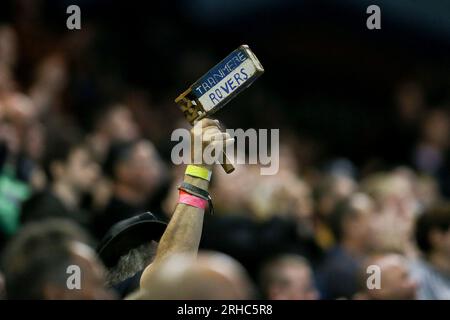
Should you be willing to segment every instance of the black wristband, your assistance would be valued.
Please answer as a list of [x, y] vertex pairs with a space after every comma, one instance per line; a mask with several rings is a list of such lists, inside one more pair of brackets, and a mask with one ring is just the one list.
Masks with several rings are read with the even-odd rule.
[[197, 187], [191, 184], [184, 182], [182, 182], [178, 189], [186, 192], [193, 195], [208, 201], [209, 205], [209, 210], [212, 215], [214, 212], [212, 201], [210, 194], [205, 190]]
[[205, 190], [197, 187], [191, 184], [184, 182], [182, 182], [178, 189], [189, 193], [197, 196], [205, 200], [209, 200], [211, 198], [210, 197], [209, 193]]

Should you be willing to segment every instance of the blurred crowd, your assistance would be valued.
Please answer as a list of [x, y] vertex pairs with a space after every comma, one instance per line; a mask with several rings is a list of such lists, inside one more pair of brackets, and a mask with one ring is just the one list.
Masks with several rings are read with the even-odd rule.
[[[392, 129], [377, 137], [387, 141], [388, 148], [376, 156], [393, 164], [381, 169], [374, 161], [356, 165], [348, 157], [330, 158], [319, 164], [307, 157], [317, 147], [299, 137], [294, 128], [280, 129], [280, 171], [274, 176], [261, 176], [257, 165], [240, 165], [228, 176], [218, 166], [214, 172], [211, 190], [216, 214], [205, 216], [200, 255], [195, 263], [181, 256], [170, 258], [155, 276], [155, 290], [131, 297], [139, 299], [253, 298], [286, 299], [450, 299], [450, 125], [449, 102], [434, 106], [427, 105], [424, 88], [412, 78], [394, 90], [395, 109], [386, 121]], [[101, 72], [89, 52], [95, 37], [86, 30], [61, 37], [39, 31], [39, 26], [31, 27], [20, 20], [14, 25], [0, 25], [0, 248], [2, 256], [0, 291], [3, 298], [116, 298], [117, 294], [106, 285], [104, 267], [93, 249], [109, 228], [117, 222], [149, 210], [161, 220], [168, 221], [177, 202], [177, 187], [183, 176], [184, 166], [174, 166], [169, 160], [171, 129], [186, 125], [175, 106], [153, 102], [151, 93], [123, 84], [120, 97], [113, 94], [118, 85], [107, 73], [94, 85], [89, 75]], [[89, 276], [82, 279], [85, 290], [68, 292], [57, 288], [66, 286], [67, 275], [60, 266], [78, 264]], [[369, 289], [367, 268], [372, 265], [379, 266], [382, 276], [380, 289]], [[100, 99], [91, 99], [93, 87], [109, 92]], [[189, 68], [201, 69], [202, 65], [197, 58]], [[78, 246], [68, 243], [66, 239], [77, 239]], [[177, 92], [170, 90], [165, 93], [175, 97]], [[374, 151], [367, 145], [367, 154]], [[179, 285], [187, 289], [180, 292]]]

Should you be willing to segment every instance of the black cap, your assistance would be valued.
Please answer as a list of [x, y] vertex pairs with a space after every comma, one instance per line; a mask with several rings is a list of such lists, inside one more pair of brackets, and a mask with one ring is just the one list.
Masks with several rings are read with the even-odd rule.
[[163, 221], [159, 220], [150, 212], [147, 212], [118, 222], [111, 227], [101, 241], [97, 249], [97, 252], [106, 267], [110, 268], [116, 265], [120, 257], [127, 254], [132, 249], [153, 241], [159, 241], [166, 228], [167, 224]]

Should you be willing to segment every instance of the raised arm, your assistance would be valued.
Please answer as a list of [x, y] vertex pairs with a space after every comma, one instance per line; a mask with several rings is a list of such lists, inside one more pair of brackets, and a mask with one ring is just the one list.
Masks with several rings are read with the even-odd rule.
[[[195, 206], [182, 203], [178, 203], [164, 234], [161, 238], [154, 261], [143, 272], [140, 283], [142, 288], [150, 287], [151, 283], [150, 279], [153, 272], [165, 259], [172, 255], [180, 253], [191, 255], [194, 259], [197, 254], [202, 231], [204, 213], [204, 209]], [[196, 124], [191, 131], [191, 151], [192, 158], [202, 160], [201, 164], [194, 165], [211, 172], [213, 165], [205, 163], [203, 156], [203, 151], [207, 146], [214, 147], [219, 144], [221, 145], [233, 143], [233, 139], [230, 138], [229, 134], [221, 132], [218, 127], [218, 121], [207, 119], [203, 119]], [[200, 178], [185, 174], [183, 181], [203, 190], [208, 192], [209, 183], [208, 179]], [[194, 149], [195, 139], [201, 140], [200, 148]]]

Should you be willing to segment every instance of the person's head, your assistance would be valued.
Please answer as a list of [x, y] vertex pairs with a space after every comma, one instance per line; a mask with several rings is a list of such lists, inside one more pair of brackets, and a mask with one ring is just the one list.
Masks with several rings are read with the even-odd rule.
[[[394, 253], [386, 253], [373, 255], [366, 260], [359, 274], [360, 290], [354, 298], [358, 299], [385, 300], [410, 300], [416, 298], [417, 283], [412, 278], [408, 269], [408, 264], [406, 259], [401, 255]], [[380, 277], [377, 285], [376, 276]]]
[[395, 99], [397, 112], [401, 121], [407, 123], [411, 121], [416, 121], [419, 117], [424, 106], [424, 98], [425, 96], [423, 86], [418, 82], [412, 79], [407, 79], [399, 84], [396, 89], [395, 95]]
[[301, 256], [286, 254], [269, 260], [262, 268], [260, 274], [260, 285], [263, 295], [267, 298], [273, 300], [315, 300], [319, 298], [318, 292], [315, 286], [312, 271], [308, 261]]
[[239, 165], [235, 165], [235, 169], [234, 174], [236, 174], [235, 179], [230, 175], [226, 174], [223, 170], [216, 170], [214, 174], [214, 178], [211, 185], [211, 193], [215, 194], [214, 205], [218, 212], [238, 212], [249, 206], [250, 196], [253, 190], [254, 186], [259, 185], [261, 176], [255, 172], [251, 166]]
[[417, 184], [417, 178], [415, 174], [411, 169], [403, 167], [398, 167], [385, 175], [378, 183], [378, 185], [374, 185], [374, 198], [379, 212], [384, 213], [390, 212], [392, 214], [403, 220], [404, 225], [411, 229], [413, 225], [415, 215], [419, 213], [419, 205], [418, 198], [416, 194]]
[[138, 138], [139, 134], [138, 126], [129, 108], [125, 105], [118, 103], [110, 103], [100, 110], [100, 111], [94, 125], [94, 130], [98, 133], [102, 134], [108, 141], [108, 143], [131, 141]]
[[415, 216], [421, 211], [417, 189], [416, 175], [409, 169], [400, 167], [390, 172], [380, 173], [367, 177], [362, 183], [363, 189], [374, 199], [375, 207], [377, 214], [373, 221], [375, 244], [378, 250], [393, 250], [402, 251], [407, 249], [410, 245], [410, 240], [412, 236]]
[[254, 215], [261, 219], [271, 218], [275, 215], [283, 215], [291, 218], [298, 223], [300, 227], [311, 234], [313, 227], [312, 219], [313, 215], [313, 204], [310, 186], [308, 185], [306, 181], [301, 179], [289, 172], [283, 172], [279, 174], [258, 182], [249, 191], [248, 201], [250, 205], [250, 208]]
[[429, 208], [439, 201], [441, 197], [438, 182], [436, 178], [430, 175], [423, 174], [425, 175], [419, 175], [417, 179], [416, 190], [416, 194], [420, 208]]
[[23, 148], [25, 153], [32, 159], [36, 161], [41, 161], [44, 155], [45, 149], [45, 128], [40, 122], [36, 121], [31, 123], [30, 124], [25, 134], [26, 136]]
[[309, 226], [312, 230], [313, 206], [313, 201], [312, 192], [311, 188], [308, 183], [304, 180], [296, 178], [290, 179], [286, 179], [283, 190], [285, 194], [284, 200], [291, 206], [291, 213], [298, 223], [312, 224]]
[[355, 192], [356, 188], [356, 184], [354, 180], [350, 177], [345, 175], [328, 175], [322, 178], [319, 183], [314, 189], [314, 195], [316, 207], [315, 210], [317, 214], [321, 217], [326, 219], [333, 211], [337, 203], [342, 200], [348, 197]]
[[17, 36], [14, 30], [11, 26], [7, 25], [0, 25], [0, 63], [10, 68], [14, 67], [17, 57]]
[[65, 220], [56, 219], [42, 222], [31, 223], [25, 226], [11, 241], [5, 250], [3, 258], [3, 270], [5, 275], [7, 299], [106, 299], [113, 298], [113, 294], [104, 287], [104, 268], [89, 245], [89, 240], [85, 233], [77, 225]]
[[362, 193], [357, 193], [338, 203], [329, 218], [329, 223], [334, 236], [338, 243], [345, 246], [349, 244], [359, 248], [364, 251], [368, 250], [372, 244], [371, 222], [374, 212], [374, 207], [373, 202], [370, 197]]
[[152, 299], [213, 300], [218, 300], [251, 299], [253, 296], [253, 288], [249, 279], [243, 267], [235, 260], [229, 256], [216, 252], [200, 252], [197, 258], [182, 254], [175, 255], [170, 257], [166, 260], [154, 271], [149, 280], [151, 285], [146, 287], [130, 298], [143, 300]]
[[439, 255], [450, 259], [450, 203], [434, 206], [428, 210], [417, 219], [415, 231], [415, 235], [418, 246], [426, 258], [430, 258], [434, 255]]
[[156, 254], [158, 243], [154, 241], [142, 244], [138, 247], [130, 249], [128, 253], [120, 257], [116, 265], [112, 267], [107, 270], [107, 284], [112, 287], [132, 277], [137, 273], [144, 270], [153, 260]]
[[47, 147], [44, 163], [45, 169], [52, 182], [63, 183], [69, 185], [75, 191], [81, 193], [89, 190], [98, 177], [99, 173], [99, 168], [97, 164], [93, 159], [87, 147], [75, 136], [68, 134], [66, 135], [62, 133], [59, 137], [53, 139]]
[[447, 148], [450, 143], [450, 114], [446, 109], [442, 108], [441, 109], [437, 108], [429, 111], [428, 112], [425, 117], [422, 124], [422, 140], [427, 143], [438, 148]]
[[105, 164], [105, 168], [107, 173], [113, 180], [116, 185], [120, 185], [140, 193], [148, 197], [154, 190], [160, 178], [161, 170], [161, 162], [158, 154], [152, 143], [146, 140], [141, 139], [135, 141], [119, 143], [112, 145], [109, 151]]
[[[142, 272], [153, 260], [156, 254], [159, 240], [165, 231], [167, 224], [157, 218], [149, 212], [146, 212], [118, 222], [111, 227], [97, 246], [97, 253], [107, 269], [107, 284], [112, 287], [133, 277], [139, 272]], [[128, 285], [126, 290], [121, 290], [120, 294], [125, 295], [135, 290], [139, 283], [138, 281], [131, 281], [133, 285]]]

